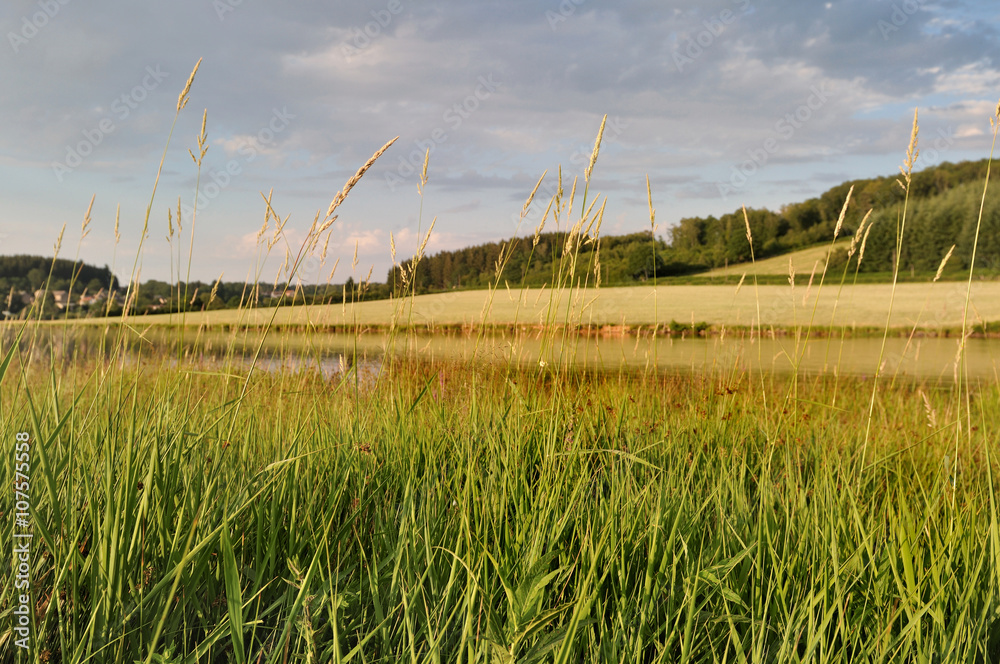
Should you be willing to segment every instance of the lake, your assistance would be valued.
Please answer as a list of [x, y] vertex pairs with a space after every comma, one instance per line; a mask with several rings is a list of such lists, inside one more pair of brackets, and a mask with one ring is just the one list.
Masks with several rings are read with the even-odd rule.
[[[345, 371], [356, 357], [365, 367], [377, 369], [387, 351], [434, 361], [453, 360], [610, 370], [627, 369], [654, 369], [671, 372], [765, 371], [782, 375], [797, 371], [805, 375], [873, 375], [882, 357], [883, 374], [950, 382], [956, 377], [957, 338], [927, 337], [889, 337], [882, 354], [882, 337], [823, 337], [806, 340], [792, 336], [752, 338], [747, 334], [686, 338], [640, 335], [595, 336], [560, 332], [545, 334], [532, 332], [407, 334], [365, 333], [358, 335], [338, 333], [271, 332], [264, 340], [255, 367], [267, 371], [317, 369], [329, 378]], [[217, 370], [246, 371], [262, 338], [260, 332], [243, 330], [234, 332], [188, 330], [182, 344], [175, 329], [151, 328], [141, 336], [130, 331], [126, 362], [165, 355], [175, 364]], [[76, 328], [40, 328], [33, 358], [53, 357], [60, 362], [89, 361], [109, 354], [115, 332]], [[1000, 382], [1000, 338], [972, 338], [967, 341], [966, 368], [968, 378]], [[14, 336], [10, 327], [3, 332], [4, 348]]]

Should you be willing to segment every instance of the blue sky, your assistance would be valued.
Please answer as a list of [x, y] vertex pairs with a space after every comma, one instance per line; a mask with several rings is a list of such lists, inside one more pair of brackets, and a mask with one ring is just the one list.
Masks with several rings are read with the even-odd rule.
[[[67, 225], [60, 255], [114, 266], [119, 276], [128, 276], [179, 92], [197, 59], [204, 59], [170, 143], [141, 259], [142, 279], [170, 279], [179, 245], [168, 243], [167, 209], [194, 202], [197, 171], [190, 157], [206, 108], [209, 150], [203, 164], [192, 270], [193, 278], [243, 280], [255, 267], [266, 192], [286, 222], [287, 246], [297, 248], [314, 217], [372, 153], [395, 135], [400, 138], [350, 194], [335, 225], [324, 267], [312, 261], [307, 280], [325, 280], [339, 256], [335, 283], [347, 279], [357, 246], [356, 276], [383, 279], [390, 264], [389, 233], [401, 258], [415, 251], [421, 229], [437, 216], [430, 252], [509, 237], [524, 200], [543, 171], [582, 177], [602, 115], [608, 114], [605, 142], [590, 188], [608, 199], [602, 233], [627, 233], [649, 228], [644, 177], [650, 176], [660, 235], [682, 217], [726, 213], [742, 205], [774, 208], [818, 194], [845, 179], [892, 174], [903, 160], [915, 107], [920, 110], [923, 155], [918, 165], [987, 157], [991, 140], [989, 120], [1000, 96], [998, 8], [993, 3], [848, 0], [840, 2], [729, 0], [675, 2], [576, 0], [295, 2], [278, 4], [255, 0], [176, 0], [170, 3], [64, 0], [9, 0], [0, 9], [0, 63], [5, 93], [0, 99], [0, 253], [51, 253], [61, 227]], [[426, 148], [432, 148], [421, 221], [416, 170]], [[260, 273], [272, 280], [285, 258], [280, 242]], [[547, 201], [542, 194], [518, 233], [531, 233]], [[95, 199], [89, 233], [81, 240], [80, 225], [92, 195]], [[120, 205], [120, 240], [116, 247], [113, 220]], [[184, 258], [191, 219], [184, 217]]]

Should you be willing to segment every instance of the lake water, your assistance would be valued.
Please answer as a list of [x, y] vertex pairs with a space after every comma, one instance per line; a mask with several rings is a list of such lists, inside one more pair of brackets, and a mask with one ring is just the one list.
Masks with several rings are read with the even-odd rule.
[[[386, 352], [432, 360], [454, 360], [615, 370], [622, 368], [683, 372], [760, 370], [782, 374], [797, 370], [804, 374], [874, 375], [881, 356], [883, 374], [950, 381], [956, 376], [957, 338], [916, 337], [912, 339], [889, 337], [882, 353], [882, 337], [797, 339], [793, 337], [751, 338], [747, 335], [679, 338], [626, 335], [618, 336], [589, 336], [557, 333], [544, 335], [529, 331], [499, 334], [397, 334], [375, 333], [356, 335], [322, 332], [273, 334], [264, 339], [255, 367], [267, 371], [319, 370], [328, 378], [347, 371], [357, 357], [359, 366], [377, 371]], [[131, 331], [127, 362], [164, 353], [175, 363], [241, 372], [249, 368], [261, 339], [258, 331], [188, 333], [181, 344], [176, 332], [152, 328], [140, 339]], [[34, 356], [47, 357], [50, 350], [60, 362], [84, 361], [107, 354], [115, 332], [106, 333], [54, 328], [40, 333]], [[970, 378], [1000, 382], [1000, 339], [971, 338], [966, 345], [966, 372]], [[3, 332], [4, 348], [13, 337], [9, 328]]]

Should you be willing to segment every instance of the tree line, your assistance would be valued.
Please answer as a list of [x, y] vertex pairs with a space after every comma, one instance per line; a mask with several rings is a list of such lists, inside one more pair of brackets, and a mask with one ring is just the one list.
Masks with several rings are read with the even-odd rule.
[[[895, 268], [897, 232], [904, 196], [896, 175], [845, 182], [803, 202], [786, 205], [779, 210], [747, 209], [753, 245], [749, 243], [742, 209], [718, 216], [681, 218], [669, 231], [667, 239], [649, 231], [617, 236], [571, 238], [565, 231], [492, 242], [403, 261], [390, 269], [384, 282], [307, 285], [192, 282], [172, 284], [154, 279], [143, 283], [132, 304], [138, 314], [285, 304], [328, 304], [385, 298], [406, 292], [427, 293], [456, 289], [478, 289], [496, 283], [498, 263], [504, 266], [499, 280], [511, 287], [553, 285], [572, 261], [581, 283], [613, 286], [634, 284], [657, 278], [693, 274], [709, 269], [768, 257], [830, 241], [849, 190], [854, 187], [841, 235], [853, 234], [869, 209], [871, 228], [861, 272], [890, 272]], [[947, 268], [953, 272], [971, 267], [976, 225], [981, 224], [975, 266], [1000, 271], [1000, 201], [988, 194], [980, 222], [979, 213], [987, 160], [954, 164], [948, 162], [913, 173], [899, 267], [902, 272], [933, 272], [952, 245], [957, 245]], [[83, 262], [26, 255], [0, 256], [0, 292], [5, 310], [16, 314], [28, 305], [29, 296], [48, 283], [48, 291], [71, 291], [74, 297], [87, 293], [122, 291], [109, 266], [96, 267]], [[107, 305], [70, 308], [70, 315], [120, 314], [122, 303], [113, 300]], [[45, 301], [43, 315], [58, 315], [54, 301]], [[847, 262], [846, 249], [833, 256], [831, 266]]]
[[[748, 208], [745, 222], [742, 208], [720, 216], [683, 218], [669, 230], [669, 239], [656, 237], [650, 232], [592, 238], [578, 248], [569, 243], [579, 265], [593, 266], [598, 249], [601, 281], [603, 285], [629, 285], [656, 277], [677, 276], [778, 255], [831, 240], [849, 190], [854, 188], [840, 236], [850, 236], [871, 208], [875, 222], [861, 270], [869, 272], [892, 271], [897, 216], [906, 194], [893, 176], [847, 181], [816, 197], [775, 210]], [[904, 270], [934, 270], [952, 243], [958, 244], [955, 267], [967, 267], [987, 162], [983, 160], [974, 162], [944, 163], [913, 174], [910, 189], [911, 220], [905, 234], [900, 268]], [[485, 287], [496, 279], [496, 267], [502, 252], [509, 255], [501, 279], [512, 285], [539, 286], [552, 283], [561, 262], [566, 260], [567, 232], [544, 234], [489, 243], [422, 257], [408, 283], [418, 293]], [[985, 211], [977, 261], [978, 267], [1000, 264], [1000, 209], [990, 202]], [[386, 281], [396, 293], [404, 284], [403, 274], [413, 272], [413, 258], [391, 268]], [[745, 230], [748, 221], [751, 231], [752, 249]], [[833, 259], [844, 262], [846, 253]]]

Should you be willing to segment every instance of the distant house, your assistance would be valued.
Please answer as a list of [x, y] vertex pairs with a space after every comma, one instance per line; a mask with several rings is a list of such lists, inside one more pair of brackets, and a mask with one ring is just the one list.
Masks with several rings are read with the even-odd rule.
[[80, 306], [90, 306], [106, 299], [107, 295], [106, 291], [103, 288], [93, 295], [89, 294], [85, 291], [80, 297], [78, 302]]
[[[58, 309], [66, 309], [70, 304], [68, 291], [64, 290], [50, 291], [53, 298], [55, 305]], [[43, 297], [45, 291], [41, 289], [35, 291], [33, 301], [39, 301], [39, 299]]]
[[152, 304], [148, 307], [150, 311], [160, 311], [163, 307], [169, 303], [169, 300], [161, 296], [157, 296]]

